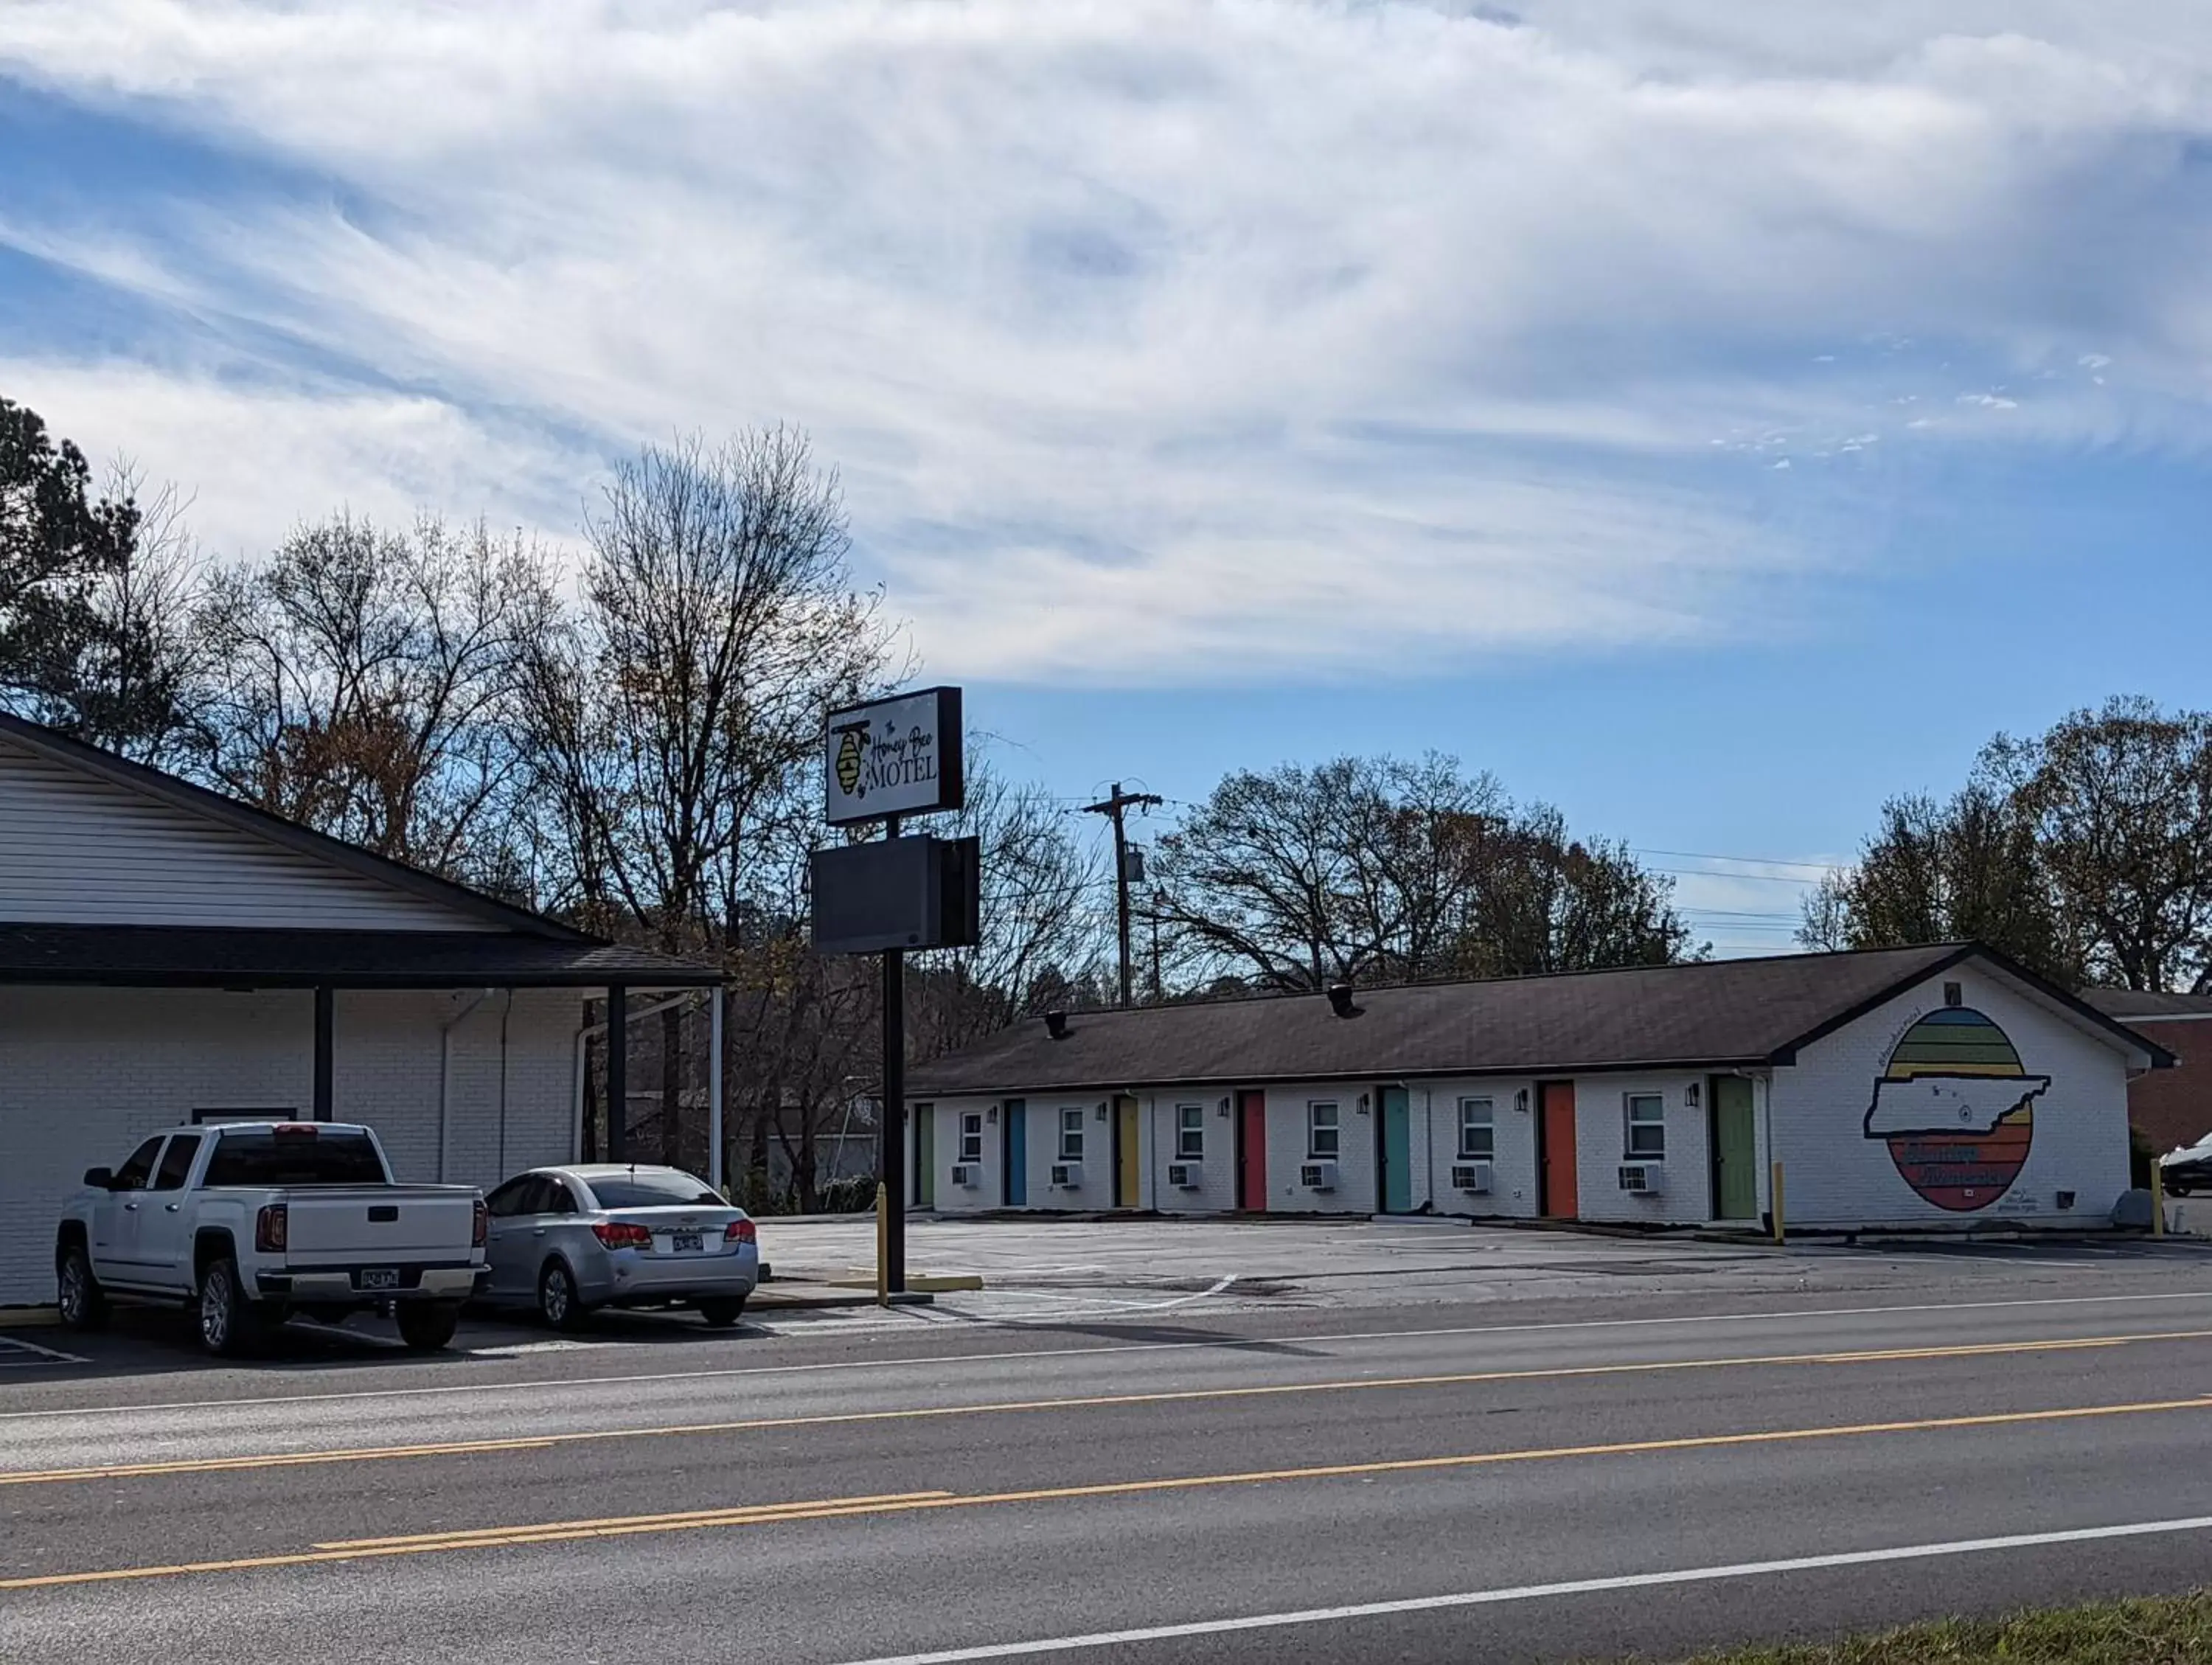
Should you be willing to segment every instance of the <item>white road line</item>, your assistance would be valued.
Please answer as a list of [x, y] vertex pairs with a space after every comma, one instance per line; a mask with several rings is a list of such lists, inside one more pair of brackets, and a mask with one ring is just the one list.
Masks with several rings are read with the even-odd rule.
[[[906, 1359], [863, 1359], [407, 1388], [0, 1412], [0, 1423], [70, 1417], [133, 1416], [156, 1412], [328, 1403], [491, 1393], [539, 1392], [568, 1395], [580, 1388], [866, 1370], [1182, 1351], [1251, 1351], [1355, 1342], [1730, 1323], [1770, 1323], [1815, 1318], [2212, 1300], [2212, 1290], [1827, 1309], [1762, 1313], [1732, 1313], [1292, 1335], [1109, 1344], [1101, 1346], [933, 1355]], [[1019, 1328], [1019, 1321], [1005, 1320], [1004, 1328]], [[902, 1309], [908, 1315], [931, 1309]]]
[[875, 1658], [854, 1665], [959, 1665], [973, 1662], [1079, 1651], [1169, 1640], [1682, 1584], [1728, 1581], [1887, 1563], [1970, 1555], [2116, 1539], [2185, 1534], [2212, 1529], [2212, 1516], [1911, 1546], [1571, 1581], [1122, 1630], [1054, 1638], [981, 1645]]

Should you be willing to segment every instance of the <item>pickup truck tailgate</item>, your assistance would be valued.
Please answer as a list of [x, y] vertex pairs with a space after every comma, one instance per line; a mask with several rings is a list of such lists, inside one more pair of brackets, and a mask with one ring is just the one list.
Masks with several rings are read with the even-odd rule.
[[298, 1189], [286, 1194], [289, 1224], [287, 1260], [295, 1263], [324, 1258], [349, 1261], [469, 1258], [473, 1243], [475, 1194], [459, 1188], [390, 1186]]

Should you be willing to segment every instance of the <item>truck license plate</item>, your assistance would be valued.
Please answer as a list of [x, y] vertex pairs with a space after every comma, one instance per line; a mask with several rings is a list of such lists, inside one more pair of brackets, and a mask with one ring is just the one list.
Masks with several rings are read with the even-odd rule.
[[386, 1290], [398, 1288], [400, 1280], [399, 1273], [396, 1268], [368, 1268], [361, 1272], [361, 1287], [366, 1290]]
[[672, 1251], [677, 1253], [702, 1252], [703, 1245], [702, 1234], [697, 1231], [677, 1231], [671, 1234]]

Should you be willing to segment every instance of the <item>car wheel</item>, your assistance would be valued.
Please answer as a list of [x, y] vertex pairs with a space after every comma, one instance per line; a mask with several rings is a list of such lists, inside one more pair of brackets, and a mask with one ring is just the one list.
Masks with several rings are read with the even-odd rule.
[[110, 1312], [106, 1294], [94, 1276], [86, 1249], [82, 1243], [72, 1243], [63, 1251], [58, 1264], [58, 1307], [62, 1324], [73, 1330], [88, 1331], [104, 1328]]
[[257, 1304], [243, 1294], [234, 1260], [226, 1257], [210, 1264], [201, 1280], [198, 1308], [201, 1340], [208, 1352], [222, 1357], [236, 1357], [250, 1352], [262, 1338], [263, 1316]]
[[697, 1303], [697, 1310], [708, 1327], [720, 1328], [735, 1325], [743, 1315], [746, 1303], [745, 1297], [702, 1299]]
[[579, 1297], [572, 1273], [565, 1262], [556, 1259], [547, 1261], [538, 1280], [538, 1299], [540, 1316], [549, 1326], [560, 1330], [572, 1331], [580, 1328], [588, 1316], [588, 1310]]
[[459, 1318], [459, 1307], [453, 1303], [411, 1302], [399, 1304], [395, 1316], [402, 1341], [410, 1352], [434, 1352], [444, 1348], [454, 1336]]

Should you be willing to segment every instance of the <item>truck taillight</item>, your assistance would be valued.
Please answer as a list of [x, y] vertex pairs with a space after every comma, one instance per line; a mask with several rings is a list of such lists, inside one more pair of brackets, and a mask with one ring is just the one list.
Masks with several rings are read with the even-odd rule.
[[757, 1245], [757, 1236], [756, 1224], [750, 1218], [731, 1221], [725, 1229], [726, 1242]]
[[593, 1224], [592, 1231], [600, 1242], [609, 1249], [634, 1248], [650, 1248], [653, 1240], [651, 1231], [643, 1225], [625, 1222], [599, 1222]]
[[278, 1203], [263, 1206], [257, 1212], [255, 1231], [255, 1248], [259, 1252], [283, 1252], [288, 1245], [289, 1212], [286, 1204]]
[[488, 1243], [489, 1215], [486, 1203], [481, 1197], [473, 1201], [471, 1246], [482, 1248]]

